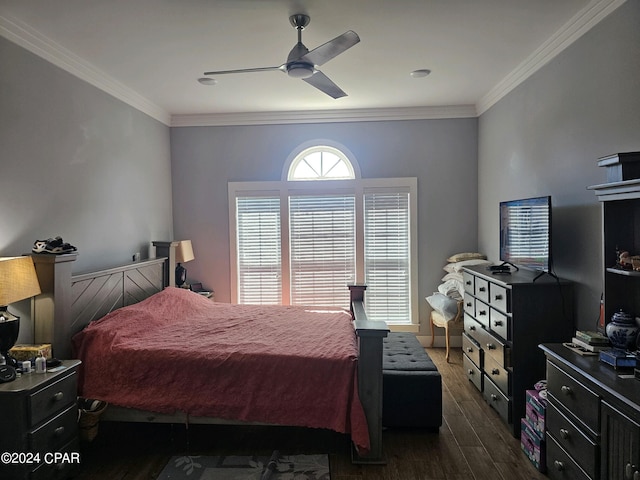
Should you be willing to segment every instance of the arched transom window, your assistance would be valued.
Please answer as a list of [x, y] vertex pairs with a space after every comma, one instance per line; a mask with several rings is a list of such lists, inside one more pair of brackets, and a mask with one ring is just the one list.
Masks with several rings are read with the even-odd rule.
[[288, 180], [324, 180], [351, 179], [355, 178], [354, 169], [348, 158], [338, 149], [328, 146], [316, 146], [306, 149], [296, 156], [289, 169], [288, 176]]

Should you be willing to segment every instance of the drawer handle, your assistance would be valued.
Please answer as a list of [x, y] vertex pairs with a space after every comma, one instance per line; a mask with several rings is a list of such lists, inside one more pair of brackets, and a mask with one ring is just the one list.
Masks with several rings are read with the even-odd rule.
[[570, 386], [563, 385], [561, 388], [561, 391], [563, 394], [568, 396], [573, 394], [573, 392]]
[[499, 401], [498, 400], [498, 399], [497, 395], [493, 394], [491, 394], [491, 400], [495, 402]]
[[495, 345], [494, 345], [490, 343], [486, 344], [487, 349], [490, 350], [496, 349]]
[[503, 298], [504, 297], [500, 294], [496, 294], [498, 295], [495, 295], [494, 299], [497, 300], [502, 300]]
[[499, 370], [497, 368], [493, 368], [495, 369], [492, 369], [491, 374], [494, 375], [499, 375]]
[[465, 281], [466, 285], [470, 285], [473, 283], [470, 281], [466, 281], [466, 283]]
[[568, 430], [563, 428], [561, 428], [560, 431], [560, 436], [565, 440], [569, 438], [570, 434]]
[[469, 347], [468, 346], [466, 350], [468, 353], [472, 353], [473, 352], [473, 348]]
[[497, 326], [502, 326], [503, 324], [504, 323], [500, 320], [496, 320], [495, 322], [494, 320], [494, 326], [499, 327]]
[[65, 427], [63, 426], [59, 426], [61, 427], [57, 427], [54, 431], [54, 435], [57, 437], [60, 437], [64, 435], [65, 429]]
[[62, 401], [64, 397], [64, 393], [60, 391], [59, 391], [52, 396], [52, 400], [56, 402]]
[[468, 372], [469, 375], [474, 375], [474, 371], [471, 369], [469, 369]]
[[555, 460], [554, 463], [554, 467], [559, 471], [563, 471], [564, 469], [564, 463], [558, 460]]
[[471, 302], [467, 302], [466, 305], [467, 307], [471, 307], [472, 305], [472, 303]]
[[479, 291], [481, 292], [485, 292], [486, 290], [486, 288], [484, 287], [479, 287]]
[[469, 330], [471, 331], [475, 331], [476, 329], [476, 327], [474, 326], [469, 326]]
[[485, 310], [481, 310], [479, 313], [479, 316], [485, 316], [487, 314]]

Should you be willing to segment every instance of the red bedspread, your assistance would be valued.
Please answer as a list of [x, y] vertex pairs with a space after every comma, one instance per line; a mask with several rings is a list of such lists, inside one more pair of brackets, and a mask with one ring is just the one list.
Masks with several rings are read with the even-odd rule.
[[369, 450], [369, 440], [366, 419], [358, 396], [357, 377], [357, 342], [349, 313], [343, 311], [321, 312], [302, 307], [238, 305], [216, 303], [184, 289], [168, 288], [137, 304], [120, 309], [91, 324], [72, 338], [76, 356], [83, 361], [80, 378], [80, 394], [86, 398], [101, 399], [116, 405], [166, 413], [184, 411], [191, 415], [296, 426], [323, 428], [349, 434], [362, 455]]

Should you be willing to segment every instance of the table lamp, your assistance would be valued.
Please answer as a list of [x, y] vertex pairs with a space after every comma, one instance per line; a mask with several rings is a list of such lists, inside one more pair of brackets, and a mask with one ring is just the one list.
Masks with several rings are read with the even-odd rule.
[[20, 318], [7, 311], [7, 306], [12, 303], [32, 297], [41, 293], [40, 287], [32, 258], [28, 256], [8, 257], [0, 258], [0, 352], [5, 358], [7, 365], [16, 366], [18, 362], [9, 355], [9, 351], [14, 345], [17, 340], [19, 332]]
[[180, 287], [185, 283], [187, 271], [181, 264], [195, 259], [192, 246], [191, 240], [183, 240], [178, 242], [175, 252], [177, 266], [175, 272], [175, 282], [178, 287]]

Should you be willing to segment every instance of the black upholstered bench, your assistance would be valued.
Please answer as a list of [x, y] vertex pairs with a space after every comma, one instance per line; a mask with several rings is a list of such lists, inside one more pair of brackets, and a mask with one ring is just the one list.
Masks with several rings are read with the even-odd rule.
[[392, 332], [384, 339], [383, 350], [383, 427], [409, 427], [426, 428], [437, 431], [442, 424], [442, 385], [440, 373], [414, 334], [402, 332]]

